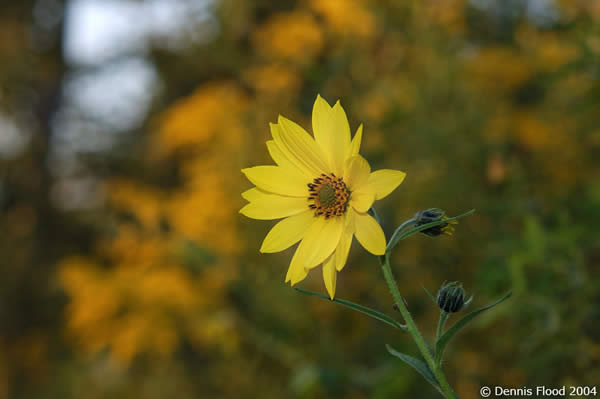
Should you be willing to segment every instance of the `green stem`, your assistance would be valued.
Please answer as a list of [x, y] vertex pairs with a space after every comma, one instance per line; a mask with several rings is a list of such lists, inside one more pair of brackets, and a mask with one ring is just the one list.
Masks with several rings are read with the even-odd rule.
[[436, 338], [436, 343], [442, 335], [443, 333], [444, 327], [449, 315], [448, 313], [442, 310], [441, 311], [437, 329]]
[[413, 217], [400, 225], [394, 232], [388, 243], [386, 250], [386, 252], [388, 252], [392, 249], [394, 243], [398, 242], [397, 236], [398, 236], [402, 233], [404, 229], [416, 223], [416, 221]]
[[389, 253], [386, 253], [385, 256], [380, 257], [381, 264], [384, 276], [396, 304], [405, 321], [409, 333], [413, 338], [423, 357], [439, 383], [442, 392], [445, 398], [450, 399], [458, 399], [458, 397], [454, 392], [448, 383], [440, 366], [436, 364], [432, 355], [427, 345], [406, 306], [399, 291], [392, 273], [389, 260]]

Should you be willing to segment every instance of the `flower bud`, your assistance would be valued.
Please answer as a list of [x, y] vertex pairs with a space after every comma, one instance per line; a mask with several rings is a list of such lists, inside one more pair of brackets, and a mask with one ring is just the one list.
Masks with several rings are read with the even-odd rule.
[[440, 289], [437, 296], [437, 303], [440, 309], [448, 313], [454, 313], [460, 311], [464, 307], [466, 300], [466, 295], [461, 283], [457, 282], [451, 282], [443, 285]]
[[[430, 208], [416, 213], [414, 217], [416, 227], [418, 227], [430, 223], [448, 219], [445, 212], [441, 209], [437, 208]], [[438, 236], [442, 234], [452, 235], [455, 227], [451, 226], [459, 223], [455, 220], [454, 220], [437, 225], [421, 231], [422, 233], [432, 237]]]

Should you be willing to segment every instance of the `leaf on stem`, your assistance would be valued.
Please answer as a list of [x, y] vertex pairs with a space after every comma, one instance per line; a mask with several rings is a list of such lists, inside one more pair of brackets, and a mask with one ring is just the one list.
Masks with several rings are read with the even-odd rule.
[[434, 304], [435, 305], [437, 306], [437, 301], [435, 297], [428, 291], [426, 287], [421, 284], [421, 285], [423, 289], [427, 294]]
[[435, 358], [437, 365], [441, 361], [444, 349], [452, 337], [458, 333], [458, 331], [474, 318], [481, 313], [499, 304], [509, 298], [513, 293], [509, 291], [501, 298], [481, 308], [469, 313], [459, 320], [451, 327], [437, 340], [436, 345], [436, 354]]
[[413, 368], [418, 372], [431, 384], [439, 391], [441, 392], [440, 386], [433, 373], [426, 363], [418, 359], [400, 352], [392, 348], [390, 345], [386, 344], [386, 348], [391, 355], [398, 358]]
[[407, 327], [403, 324], [400, 323], [391, 317], [383, 313], [367, 307], [346, 300], [335, 298], [332, 300], [327, 296], [317, 293], [311, 291], [305, 290], [299, 288], [295, 288], [295, 290], [305, 295], [317, 297], [326, 300], [330, 302], [334, 302], [369, 316], [385, 323], [391, 326], [402, 330], [407, 332]]

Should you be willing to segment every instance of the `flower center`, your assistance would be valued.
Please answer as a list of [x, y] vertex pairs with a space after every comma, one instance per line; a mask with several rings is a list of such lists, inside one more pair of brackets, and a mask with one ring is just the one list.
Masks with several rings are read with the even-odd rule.
[[308, 183], [309, 193], [309, 201], [311, 201], [309, 208], [315, 210], [315, 216], [324, 215], [326, 219], [332, 216], [341, 216], [346, 211], [350, 196], [350, 192], [347, 187], [342, 178], [337, 177], [332, 173], [328, 175], [322, 173], [320, 177], [314, 179], [313, 183]]

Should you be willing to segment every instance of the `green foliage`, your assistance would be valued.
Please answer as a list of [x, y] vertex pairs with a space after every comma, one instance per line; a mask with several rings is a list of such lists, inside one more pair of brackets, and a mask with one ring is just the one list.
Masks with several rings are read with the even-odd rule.
[[406, 326], [393, 319], [393, 318], [383, 313], [349, 301], [337, 298], [331, 299], [324, 295], [305, 290], [298, 288], [294, 288], [299, 292], [306, 295], [312, 296], [331, 301], [331, 302], [338, 303], [351, 309], [367, 315], [375, 319], [383, 322], [387, 324], [392, 327], [400, 329], [406, 332]]
[[439, 364], [443, 357], [444, 350], [451, 339], [464, 327], [473, 319], [481, 313], [499, 304], [509, 298], [512, 294], [510, 291], [501, 298], [481, 308], [471, 312], [464, 316], [455, 323], [442, 335], [436, 340], [435, 355], [436, 362]]
[[399, 352], [394, 349], [389, 345], [386, 345], [388, 352], [393, 356], [401, 360], [410, 366], [422, 375], [425, 379], [428, 382], [432, 385], [438, 390], [440, 390], [439, 385], [432, 372], [430, 368], [424, 362], [409, 355]]

